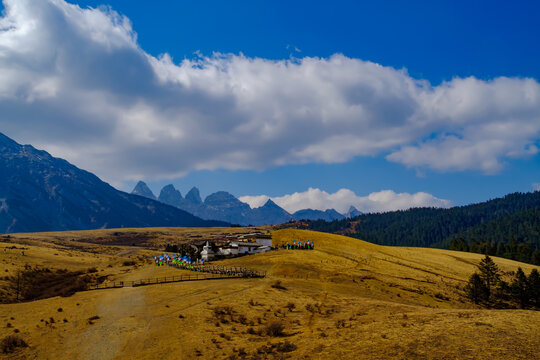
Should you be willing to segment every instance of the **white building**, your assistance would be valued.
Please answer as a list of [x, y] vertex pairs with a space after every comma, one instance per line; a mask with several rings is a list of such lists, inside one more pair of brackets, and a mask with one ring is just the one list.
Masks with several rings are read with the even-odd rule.
[[270, 234], [255, 233], [251, 233], [249, 234], [245, 234], [238, 237], [239, 240], [243, 241], [247, 241], [254, 242], [263, 246], [273, 247], [272, 246], [272, 235]]
[[206, 244], [200, 254], [201, 254], [201, 259], [205, 261], [211, 260], [215, 258], [215, 254], [210, 245], [209, 246], [209, 242], [207, 240]]

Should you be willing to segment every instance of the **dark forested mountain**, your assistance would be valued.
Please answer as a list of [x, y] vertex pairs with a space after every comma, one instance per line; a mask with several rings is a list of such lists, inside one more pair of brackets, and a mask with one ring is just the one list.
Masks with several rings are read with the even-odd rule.
[[540, 230], [540, 207], [521, 211], [511, 215], [472, 227], [463, 232], [453, 235], [440, 244], [443, 248], [449, 248], [453, 250], [467, 251], [499, 256], [525, 262], [531, 262], [540, 266]]
[[327, 221], [340, 220], [345, 218], [345, 216], [339, 213], [333, 209], [328, 209], [324, 211], [321, 210], [306, 209], [300, 210], [294, 213], [293, 212], [293, 217], [297, 220], [322, 220]]
[[[540, 202], [540, 191], [531, 193], [516, 193], [500, 198], [477, 204], [446, 209], [426, 208], [420, 208], [376, 214], [365, 214], [349, 219], [339, 220], [331, 222], [319, 221], [313, 221], [309, 223], [309, 228], [314, 230], [339, 233], [345, 233], [351, 236], [379, 244], [403, 246], [436, 246], [450, 248], [450, 241], [460, 239], [467, 243], [474, 241], [478, 244], [489, 243], [491, 249], [500, 243], [505, 246], [511, 243], [511, 239], [516, 246], [520, 244], [529, 244], [531, 251], [529, 262], [534, 262], [535, 250], [540, 252], [539, 235], [540, 220], [539, 216]], [[487, 246], [481, 247], [477, 246], [473, 243], [472, 251], [486, 251]], [[508, 251], [501, 248], [500, 252], [508, 255]]]
[[206, 221], [174, 207], [147, 198], [118, 191], [92, 174], [76, 167], [62, 159], [55, 158], [46, 152], [38, 150], [29, 145], [21, 145], [0, 133], [0, 232], [31, 232], [61, 230], [75, 230], [105, 228], [163, 226], [223, 226], [228, 224], [222, 222]]
[[137, 195], [156, 200], [156, 197], [147, 185], [147, 184], [142, 181], [139, 181], [136, 185], [131, 194]]

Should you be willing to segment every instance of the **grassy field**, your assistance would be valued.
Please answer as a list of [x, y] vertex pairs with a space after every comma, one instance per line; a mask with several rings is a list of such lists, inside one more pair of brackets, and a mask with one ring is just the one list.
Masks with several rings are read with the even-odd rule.
[[[286, 359], [536, 359], [540, 350], [540, 312], [527, 310], [494, 310], [477, 308], [463, 297], [463, 286], [482, 256], [477, 254], [418, 248], [385, 247], [342, 236], [296, 230], [273, 231], [274, 246], [295, 240], [314, 240], [315, 250], [281, 250], [220, 261], [220, 265], [245, 267], [267, 271], [265, 279], [233, 279], [163, 284], [153, 286], [80, 292], [68, 297], [54, 297], [36, 301], [0, 305], [0, 339], [10, 335], [20, 336], [28, 345], [9, 354], [0, 354], [0, 358], [21, 359]], [[165, 244], [220, 237], [235, 231], [250, 232], [254, 229], [161, 229], [132, 229], [14, 235], [0, 243], [0, 272], [10, 277], [27, 264], [82, 272], [92, 267], [109, 281], [126, 281], [144, 278], [179, 275], [187, 272], [169, 267], [154, 267], [147, 258]], [[520, 265], [528, 275], [534, 266], [494, 257], [496, 263], [507, 277]], [[0, 280], [0, 287], [6, 284], [6, 280]], [[14, 295], [4, 292], [2, 296]]]

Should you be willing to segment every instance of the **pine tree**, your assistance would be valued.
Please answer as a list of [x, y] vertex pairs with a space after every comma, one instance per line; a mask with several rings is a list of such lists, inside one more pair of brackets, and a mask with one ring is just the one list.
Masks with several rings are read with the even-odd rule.
[[521, 308], [525, 308], [528, 306], [530, 297], [529, 292], [529, 286], [527, 278], [525, 274], [521, 268], [518, 268], [513, 281], [511, 284], [511, 288], [512, 298], [519, 304]]
[[468, 298], [476, 304], [483, 300], [487, 300], [489, 296], [488, 294], [488, 290], [484, 282], [481, 277], [478, 273], [473, 273], [470, 278], [469, 281], [465, 287], [465, 292]]
[[540, 275], [538, 270], [537, 269], [533, 269], [529, 275], [528, 279], [529, 291], [528, 291], [530, 296], [531, 302], [531, 303], [537, 307], [540, 307]]
[[497, 284], [500, 279], [500, 276], [498, 266], [494, 262], [489, 255], [486, 255], [484, 259], [483, 258], [478, 267], [480, 273], [479, 276], [483, 281], [486, 287], [487, 291], [486, 300], [489, 302], [492, 290]]

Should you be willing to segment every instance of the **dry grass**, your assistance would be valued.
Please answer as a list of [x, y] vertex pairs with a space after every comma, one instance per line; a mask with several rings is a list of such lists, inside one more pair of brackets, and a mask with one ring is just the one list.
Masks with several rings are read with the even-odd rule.
[[[0, 338], [13, 335], [16, 328], [31, 347], [18, 349], [10, 358], [110, 358], [140, 359], [147, 358], [256, 359], [288, 357], [294, 359], [377, 359], [386, 358], [455, 359], [534, 359], [540, 347], [540, 314], [535, 311], [478, 309], [463, 299], [460, 290], [482, 255], [431, 249], [393, 248], [378, 246], [346, 237], [303, 231], [281, 230], [274, 233], [275, 242], [314, 239], [315, 251], [278, 251], [222, 261], [222, 265], [249, 267], [267, 271], [267, 279], [239, 279], [176, 283], [134, 288], [80, 292], [70, 297], [57, 297], [26, 303], [0, 305]], [[96, 266], [97, 274], [107, 273], [112, 279], [124, 281], [143, 278], [177, 275], [183, 271], [172, 268], [151, 266], [136, 257], [146, 254], [145, 249], [89, 244], [87, 250], [61, 247], [56, 241], [25, 239], [26, 244], [14, 243], [10, 245], [28, 247], [28, 256], [20, 262], [15, 253], [10, 254], [9, 264], [0, 261], [0, 274], [5, 268], [12, 272], [26, 261], [33, 265], [49, 264], [59, 257], [67, 261], [61, 265], [72, 272]], [[503, 271], [510, 272], [521, 266], [527, 273], [534, 267], [503, 259], [493, 258]], [[122, 262], [136, 260], [137, 266], [123, 267]], [[279, 282], [286, 291], [272, 286]], [[60, 316], [53, 324], [49, 319]], [[119, 247], [115, 257], [113, 247]]]

